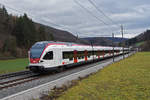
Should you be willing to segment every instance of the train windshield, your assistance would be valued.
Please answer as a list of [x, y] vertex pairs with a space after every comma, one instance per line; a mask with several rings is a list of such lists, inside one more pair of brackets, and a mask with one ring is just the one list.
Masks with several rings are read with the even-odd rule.
[[30, 52], [30, 58], [40, 58], [41, 55], [46, 45], [47, 44], [41, 43], [43, 44], [36, 44], [31, 47]]

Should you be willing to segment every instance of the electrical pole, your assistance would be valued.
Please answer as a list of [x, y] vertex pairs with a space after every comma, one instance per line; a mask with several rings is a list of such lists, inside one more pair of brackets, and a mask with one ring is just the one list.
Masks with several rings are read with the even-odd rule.
[[129, 49], [129, 41], [127, 41], [128, 53], [128, 57], [130, 52]]
[[[114, 61], [114, 41], [113, 42], [112, 40], [113, 53], [113, 63]], [[112, 35], [113, 40], [114, 40], [114, 34], [113, 32]]]
[[91, 39], [90, 43], [91, 41], [92, 52], [93, 60], [94, 62], [94, 52], [93, 43]]
[[0, 4], [0, 8], [2, 8], [2, 4]]
[[79, 39], [78, 34], [78, 33], [76, 33], [76, 41], [78, 41], [78, 37]]
[[124, 60], [124, 45], [123, 36], [124, 34], [123, 29], [123, 25], [121, 25], [121, 29], [122, 37], [122, 46], [123, 58]]

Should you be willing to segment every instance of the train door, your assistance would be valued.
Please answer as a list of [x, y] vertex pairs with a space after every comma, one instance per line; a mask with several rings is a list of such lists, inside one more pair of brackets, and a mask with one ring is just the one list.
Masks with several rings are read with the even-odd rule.
[[97, 51], [98, 55], [98, 59], [100, 59], [100, 50]]
[[77, 63], [78, 62], [77, 57], [77, 50], [74, 50], [74, 63]]
[[105, 51], [103, 49], [103, 59], [105, 56]]
[[55, 65], [54, 58], [55, 58], [54, 53], [54, 51], [50, 51], [46, 52], [46, 53], [43, 58], [43, 61], [45, 68], [52, 67], [56, 66]]
[[88, 54], [87, 50], [85, 50], [85, 61], [87, 61], [87, 58]]

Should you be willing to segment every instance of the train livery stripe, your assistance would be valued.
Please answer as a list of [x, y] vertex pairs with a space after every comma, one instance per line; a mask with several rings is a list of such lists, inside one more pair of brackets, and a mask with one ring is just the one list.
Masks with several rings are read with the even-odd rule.
[[40, 59], [38, 58], [32, 59], [31, 57], [30, 62], [31, 63], [39, 63]]
[[45, 50], [49, 45], [47, 45], [44, 49], [40, 57], [41, 58]]
[[43, 54], [46, 48], [51, 45], [64, 45], [66, 44], [58, 43], [48, 43], [48, 44], [44, 49], [40, 57], [40, 59]]

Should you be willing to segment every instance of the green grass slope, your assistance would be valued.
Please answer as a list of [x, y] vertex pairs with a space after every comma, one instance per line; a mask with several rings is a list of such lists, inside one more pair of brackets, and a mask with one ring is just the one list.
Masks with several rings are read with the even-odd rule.
[[145, 42], [144, 40], [143, 42], [139, 42], [134, 45], [137, 47], [138, 47], [142, 46]]
[[25, 70], [25, 68], [28, 64], [28, 59], [26, 58], [27, 59], [22, 59], [8, 60], [0, 60], [0, 74], [3, 74], [11, 72], [15, 72]]
[[138, 53], [124, 60], [113, 64], [105, 68], [93, 75], [81, 81], [79, 81], [79, 84], [71, 88], [65, 92], [57, 99], [60, 100], [150, 100], [150, 56], [150, 52], [145, 52], [141, 53]]

